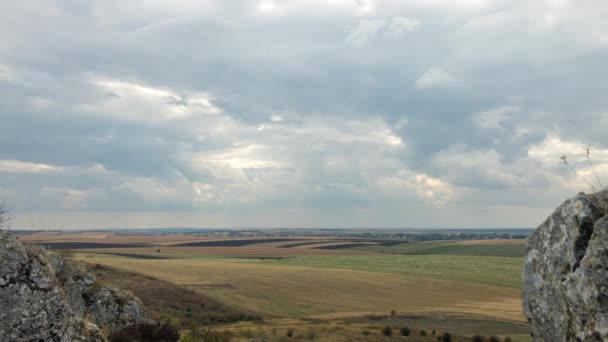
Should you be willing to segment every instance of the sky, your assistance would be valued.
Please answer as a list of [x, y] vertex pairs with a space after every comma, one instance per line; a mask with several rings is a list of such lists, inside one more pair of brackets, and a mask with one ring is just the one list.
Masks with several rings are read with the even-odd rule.
[[[184, 227], [532, 227], [539, 225], [563, 199], [608, 183], [608, 1], [512, 0], [253, 0], [13, 1], [0, 0], [0, 198], [12, 214], [11, 226], [18, 229]], [[589, 146], [591, 165], [585, 158]], [[559, 158], [566, 154], [568, 166]]]

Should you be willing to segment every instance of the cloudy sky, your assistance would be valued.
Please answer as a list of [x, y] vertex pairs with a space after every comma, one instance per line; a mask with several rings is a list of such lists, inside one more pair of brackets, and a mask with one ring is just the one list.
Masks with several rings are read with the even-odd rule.
[[[0, 197], [13, 214], [14, 228], [197, 227], [529, 227], [538, 225], [562, 199], [598, 183], [585, 160], [585, 147], [590, 146], [596, 174], [608, 184], [608, 1], [524, 0], [255, 0], [12, 1], [0, 0]], [[560, 161], [566, 153], [570, 168]]]

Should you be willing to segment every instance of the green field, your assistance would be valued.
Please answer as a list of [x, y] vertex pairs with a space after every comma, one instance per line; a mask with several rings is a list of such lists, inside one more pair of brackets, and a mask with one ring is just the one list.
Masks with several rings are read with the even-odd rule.
[[277, 260], [251, 261], [259, 263], [288, 266], [301, 266], [321, 268], [328, 268], [396, 274], [459, 281], [478, 284], [515, 288], [520, 288], [523, 258], [507, 257], [489, 257], [442, 255], [352, 255], [320, 255], [316, 256], [296, 256], [286, 259]]

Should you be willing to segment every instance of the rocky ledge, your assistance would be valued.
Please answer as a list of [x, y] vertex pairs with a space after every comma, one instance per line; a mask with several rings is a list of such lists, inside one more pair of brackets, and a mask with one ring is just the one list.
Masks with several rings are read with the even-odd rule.
[[580, 194], [564, 202], [555, 211], [528, 239], [525, 255], [523, 275], [523, 302], [525, 314], [530, 324], [534, 340], [558, 342], [565, 341], [608, 341], [608, 214], [608, 190], [589, 195]]
[[130, 293], [98, 283], [93, 275], [87, 271], [83, 265], [36, 246], [24, 245], [10, 232], [0, 231], [0, 341], [107, 341], [106, 336], [127, 326], [139, 323], [150, 323], [140, 301]]

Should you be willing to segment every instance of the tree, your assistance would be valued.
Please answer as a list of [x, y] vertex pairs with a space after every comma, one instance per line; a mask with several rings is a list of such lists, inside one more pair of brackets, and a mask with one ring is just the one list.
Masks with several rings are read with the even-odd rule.
[[410, 329], [407, 327], [403, 327], [401, 330], [401, 334], [404, 336], [409, 336], [411, 333]]
[[446, 332], [445, 332], [442, 337], [442, 342], [452, 342], [452, 338], [450, 334]]
[[483, 337], [477, 334], [473, 336], [471, 341], [474, 342], [483, 342]]

